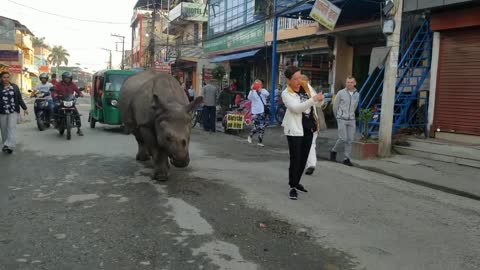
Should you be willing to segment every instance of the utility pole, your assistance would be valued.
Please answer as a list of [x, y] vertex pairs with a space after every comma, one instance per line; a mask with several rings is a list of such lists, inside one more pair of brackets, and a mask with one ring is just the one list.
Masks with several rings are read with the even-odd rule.
[[167, 32], [166, 49], [166, 57], [165, 61], [168, 62], [169, 60], [169, 20], [170, 4], [170, 0], [168, 0], [167, 3]]
[[277, 65], [277, 41], [278, 23], [277, 4], [277, 0], [273, 0], [273, 15], [274, 13], [273, 22], [273, 28], [272, 51], [272, 64], [271, 89], [270, 96], [271, 100], [270, 102], [271, 106], [270, 111], [270, 125], [273, 125], [275, 120], [275, 98], [276, 79], [277, 71], [276, 69]]
[[110, 49], [105, 48], [101, 48], [101, 49], [109, 52], [109, 62], [108, 69], [112, 69], [112, 50]]
[[381, 114], [379, 132], [379, 146], [378, 155], [381, 157], [387, 157], [391, 155], [393, 122], [394, 118], [394, 107], [395, 99], [398, 68], [399, 49], [401, 29], [402, 22], [403, 0], [395, 2], [399, 4], [395, 7], [394, 22], [395, 28], [393, 33], [387, 39], [387, 46], [391, 48], [389, 55], [385, 64], [385, 69], [383, 90], [381, 110]]
[[[153, 68], [155, 64], [155, 25], [157, 10], [157, 0], [153, 0], [152, 22], [150, 42], [149, 46], [150, 50], [150, 66]], [[164, 0], [159, 0], [162, 1]]]
[[125, 67], [124, 62], [125, 64], [124, 58], [125, 52], [124, 50], [125, 36], [120, 35], [116, 34], [111, 34], [111, 36], [117, 37], [122, 39], [122, 53], [121, 66], [121, 70], [124, 70], [124, 65]]

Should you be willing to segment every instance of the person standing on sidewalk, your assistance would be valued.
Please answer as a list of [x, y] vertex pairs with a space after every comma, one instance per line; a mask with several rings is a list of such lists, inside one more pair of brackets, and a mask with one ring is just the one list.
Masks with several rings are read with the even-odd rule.
[[23, 109], [25, 114], [28, 114], [26, 105], [23, 100], [22, 96], [19, 89], [17, 85], [10, 83], [10, 74], [7, 72], [1, 72], [0, 75], [1, 80], [0, 89], [0, 127], [2, 139], [2, 152], [10, 154], [12, 153], [16, 143], [16, 132], [17, 118], [21, 108]]
[[350, 160], [351, 150], [356, 128], [356, 119], [355, 114], [359, 101], [359, 95], [355, 87], [356, 85], [356, 81], [354, 77], [351, 76], [346, 79], [346, 88], [339, 91], [336, 96], [333, 106], [333, 112], [337, 120], [338, 130], [338, 139], [330, 153], [330, 160], [336, 162], [337, 151], [340, 145], [344, 144], [344, 159], [343, 164], [349, 166], [353, 166]]
[[296, 66], [290, 66], [284, 71], [288, 86], [282, 93], [282, 99], [287, 109], [282, 124], [284, 128], [284, 133], [287, 137], [290, 158], [289, 175], [289, 183], [290, 189], [289, 194], [289, 198], [296, 201], [298, 198], [297, 190], [303, 192], [308, 192], [300, 182], [301, 178], [305, 169], [312, 142], [313, 135], [319, 128], [318, 119], [314, 108], [317, 103], [322, 102], [324, 98], [322, 94], [313, 95], [307, 83], [301, 80], [301, 72]]
[[213, 84], [207, 83], [202, 89], [202, 95], [204, 99], [203, 114], [203, 122], [204, 120], [203, 126], [205, 131], [216, 132], [216, 109], [217, 93], [217, 89]]
[[259, 134], [258, 139], [258, 146], [264, 147], [263, 140], [265, 129], [267, 125], [266, 120], [266, 114], [265, 107], [269, 93], [267, 90], [262, 87], [262, 82], [259, 80], [255, 80], [254, 84], [253, 84], [248, 96], [248, 100], [252, 101], [251, 110], [253, 127], [247, 139], [249, 143], [252, 143], [252, 137], [257, 133]]
[[[318, 103], [313, 107], [317, 116], [317, 120], [319, 124], [319, 129], [315, 132], [313, 133], [313, 137], [311, 146], [306, 165], [307, 170], [306, 168], [305, 174], [308, 175], [312, 175], [316, 167], [317, 160], [316, 151], [316, 141], [321, 128], [322, 128], [322, 120], [320, 117], [319, 111], [323, 110], [321, 108], [324, 102], [323, 101]], [[314, 88], [310, 85], [310, 81], [308, 77], [306, 75], [302, 75], [302, 80], [307, 84], [310, 91], [313, 96], [317, 94], [317, 93]]]

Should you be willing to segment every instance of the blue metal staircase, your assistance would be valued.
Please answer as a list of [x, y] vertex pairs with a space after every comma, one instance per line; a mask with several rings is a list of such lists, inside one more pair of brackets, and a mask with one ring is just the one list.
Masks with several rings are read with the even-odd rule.
[[[415, 28], [417, 32], [413, 35], [407, 31], [411, 31], [412, 27], [402, 27], [402, 31], [399, 57], [395, 99], [393, 120], [393, 133], [395, 134], [399, 129], [408, 128], [418, 128], [423, 130], [426, 136], [427, 129], [428, 95], [420, 93], [425, 80], [429, 77], [431, 64], [432, 40], [432, 35], [428, 18], [424, 18]], [[374, 109], [374, 114], [373, 119], [369, 122], [368, 131], [370, 136], [377, 136], [379, 130], [381, 110], [381, 98], [383, 89], [384, 77], [384, 65], [371, 73], [359, 91], [360, 95], [359, 109], [370, 108]], [[359, 124], [360, 131], [362, 128], [360, 122]]]

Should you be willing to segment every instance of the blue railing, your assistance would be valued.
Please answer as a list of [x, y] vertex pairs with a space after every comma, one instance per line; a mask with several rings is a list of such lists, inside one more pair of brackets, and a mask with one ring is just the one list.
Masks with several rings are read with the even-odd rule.
[[[396, 92], [394, 105], [393, 126], [393, 130], [395, 134], [400, 128], [422, 128], [426, 133], [427, 129], [427, 124], [428, 96], [420, 97], [420, 90], [430, 72], [432, 44], [432, 35], [428, 18], [424, 20], [420, 25], [416, 27], [418, 29], [408, 45], [403, 43], [399, 56], [398, 71], [398, 78], [396, 84]], [[360, 97], [359, 110], [366, 108], [374, 108], [374, 114], [373, 118], [369, 123], [368, 131], [370, 136], [374, 136], [378, 134], [380, 120], [381, 106], [381, 101], [384, 79], [384, 66], [371, 73], [359, 91]], [[412, 34], [402, 33], [402, 36], [412, 36]], [[405, 27], [406, 30], [415, 29], [412, 27]], [[362, 130], [362, 126], [359, 122], [359, 129]]]

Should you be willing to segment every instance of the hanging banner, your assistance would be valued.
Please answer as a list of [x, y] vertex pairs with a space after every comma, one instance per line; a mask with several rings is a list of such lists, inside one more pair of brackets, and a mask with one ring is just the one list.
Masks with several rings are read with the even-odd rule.
[[310, 17], [318, 22], [326, 28], [330, 30], [334, 29], [341, 12], [341, 9], [336, 6], [327, 0], [316, 0], [315, 4], [311, 10]]

